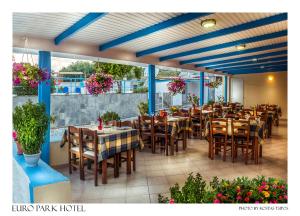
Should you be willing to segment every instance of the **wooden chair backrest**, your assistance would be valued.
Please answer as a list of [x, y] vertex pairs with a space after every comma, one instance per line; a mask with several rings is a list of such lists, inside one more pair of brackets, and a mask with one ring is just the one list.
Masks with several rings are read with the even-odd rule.
[[[82, 140], [83, 145], [81, 145], [82, 148], [87, 147], [91, 150], [94, 151], [95, 155], [98, 155], [98, 138], [97, 131], [95, 130], [91, 130], [87, 128], [81, 128], [81, 132]], [[82, 149], [81, 149], [82, 151], [84, 150]]]
[[248, 142], [250, 138], [250, 121], [248, 120], [232, 120], [231, 123], [231, 129], [232, 135], [233, 137], [237, 136], [240, 137], [246, 137]]
[[81, 142], [81, 138], [80, 134], [81, 132], [80, 128], [79, 128], [72, 126], [68, 126], [68, 131], [67, 136], [68, 138], [69, 148], [75, 147], [79, 147], [79, 146]]
[[218, 118], [210, 118], [210, 134], [212, 139], [215, 135], [221, 135], [225, 136], [225, 139], [227, 139], [228, 131], [228, 119]]

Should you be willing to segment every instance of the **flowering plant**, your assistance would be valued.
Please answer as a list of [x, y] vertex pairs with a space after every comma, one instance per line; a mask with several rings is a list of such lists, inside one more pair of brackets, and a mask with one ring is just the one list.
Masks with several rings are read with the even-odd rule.
[[32, 88], [37, 88], [38, 84], [43, 81], [49, 80], [50, 78], [50, 73], [41, 69], [36, 65], [32, 65], [28, 63], [15, 63], [14, 61], [13, 66], [13, 71], [12, 69], [13, 77], [13, 85], [16, 86], [22, 85], [25, 86], [29, 86]]
[[194, 105], [195, 106], [197, 106], [199, 103], [199, 97], [194, 94], [191, 95], [190, 93], [188, 96], [188, 101]]
[[169, 82], [167, 86], [168, 86], [168, 88], [169, 92], [173, 95], [175, 95], [179, 93], [183, 93], [183, 92], [185, 89], [186, 84], [184, 80], [182, 78], [178, 77], [179, 78], [176, 78]]
[[209, 88], [217, 88], [222, 84], [222, 80], [220, 79], [215, 79], [217, 80], [207, 83], [205, 83], [205, 87], [206, 86]]
[[113, 86], [113, 81], [112, 76], [109, 75], [104, 73], [94, 73], [96, 74], [92, 74], [86, 81], [86, 87], [89, 93], [93, 95], [96, 95], [105, 93], [109, 91]]
[[270, 178], [266, 179], [263, 175], [256, 178], [250, 179], [246, 177], [237, 178], [231, 181], [223, 179], [219, 180], [216, 176], [209, 184], [209, 188], [198, 172], [195, 178], [191, 173], [181, 190], [178, 184], [170, 188], [171, 198], [165, 197], [159, 195], [159, 202], [164, 203], [287, 203], [288, 198], [287, 193], [287, 184], [283, 179]]

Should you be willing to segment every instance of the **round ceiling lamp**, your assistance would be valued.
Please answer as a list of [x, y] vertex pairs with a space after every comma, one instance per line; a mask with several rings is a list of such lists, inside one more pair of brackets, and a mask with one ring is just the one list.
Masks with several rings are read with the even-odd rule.
[[241, 45], [237, 45], [236, 48], [238, 50], [244, 50], [246, 48], [246, 44], [239, 44]]
[[216, 20], [214, 19], [207, 19], [202, 21], [201, 22], [201, 26], [205, 28], [210, 28], [215, 26], [216, 24]]

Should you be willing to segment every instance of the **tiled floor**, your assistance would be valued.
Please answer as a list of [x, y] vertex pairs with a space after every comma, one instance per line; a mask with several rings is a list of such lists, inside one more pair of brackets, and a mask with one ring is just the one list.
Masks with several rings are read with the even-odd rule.
[[[108, 179], [108, 185], [101, 185], [101, 177], [99, 174], [99, 186], [94, 188], [93, 175], [88, 176], [85, 181], [81, 181], [77, 171], [70, 176], [72, 184], [72, 198], [74, 202], [83, 203], [156, 203], [158, 193], [167, 194], [169, 187], [173, 185], [177, 182], [182, 185], [190, 172], [198, 172], [207, 180], [211, 180], [213, 176], [231, 179], [240, 176], [245, 176], [254, 177], [258, 175], [262, 175], [282, 178], [287, 179], [287, 121], [281, 121], [279, 127], [273, 127], [273, 134], [272, 138], [266, 140], [263, 148], [263, 157], [259, 165], [250, 164], [246, 165], [241, 161], [233, 163], [229, 160], [224, 163], [219, 156], [215, 160], [211, 160], [207, 157], [208, 147], [207, 141], [195, 139], [188, 140], [188, 147], [186, 151], [180, 151], [174, 156], [165, 156], [162, 154], [153, 154], [149, 151], [137, 152], [137, 171], [130, 175], [126, 175], [125, 164], [121, 168], [119, 178], [113, 178], [113, 171], [109, 168]], [[61, 168], [60, 171], [69, 176], [67, 168]]]

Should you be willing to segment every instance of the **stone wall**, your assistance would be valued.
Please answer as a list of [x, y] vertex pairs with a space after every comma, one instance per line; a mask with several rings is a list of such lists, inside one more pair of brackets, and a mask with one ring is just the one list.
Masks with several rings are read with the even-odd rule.
[[[101, 115], [107, 111], [113, 111], [118, 113], [121, 118], [128, 118], [138, 116], [138, 110], [137, 105], [143, 101], [147, 101], [147, 93], [143, 93], [139, 94], [108, 94], [96, 96], [88, 95], [51, 95], [51, 115], [55, 116], [56, 120], [54, 124], [50, 127], [63, 127], [69, 125], [74, 125], [95, 124], [97, 123], [96, 119], [99, 111]], [[17, 105], [21, 105], [30, 99], [31, 100], [36, 103], [37, 101], [37, 96], [14, 96], [13, 101], [13, 107], [14, 109]]]

